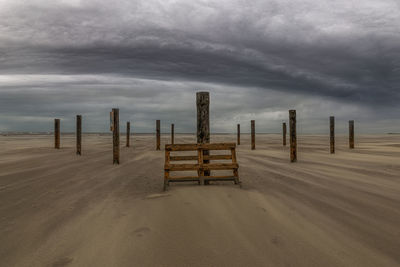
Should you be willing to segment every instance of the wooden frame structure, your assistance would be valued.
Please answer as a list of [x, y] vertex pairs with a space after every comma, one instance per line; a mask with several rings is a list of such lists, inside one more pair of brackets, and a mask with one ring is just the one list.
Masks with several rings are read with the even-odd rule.
[[[165, 155], [164, 178], [164, 191], [169, 186], [169, 182], [179, 182], [196, 181], [200, 184], [204, 184], [205, 181], [234, 181], [235, 184], [240, 184], [238, 170], [239, 166], [237, 162], [236, 153], [236, 143], [204, 143], [202, 144], [169, 144], [165, 145]], [[232, 170], [232, 176], [205, 176], [205, 172], [214, 170]], [[170, 172], [174, 171], [197, 171], [197, 176], [170, 176]], [[171, 156], [171, 152], [177, 152], [179, 151], [197, 151], [197, 155]], [[203, 152], [208, 152], [213, 150], [226, 150], [230, 151], [230, 154], [220, 155], [209, 155]], [[171, 161], [197, 161], [197, 163], [185, 164], [171, 164]], [[213, 160], [231, 160], [231, 162], [225, 163], [207, 163]]]

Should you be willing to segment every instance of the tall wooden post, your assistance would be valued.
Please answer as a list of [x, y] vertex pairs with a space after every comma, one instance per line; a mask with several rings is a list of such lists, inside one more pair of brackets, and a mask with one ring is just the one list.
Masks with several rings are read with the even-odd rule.
[[[209, 109], [210, 101], [209, 92], [197, 92], [196, 95], [197, 117], [197, 143], [210, 143], [210, 135], [209, 114]], [[204, 171], [204, 176], [208, 176], [210, 175], [210, 171]], [[209, 155], [209, 151], [203, 150], [203, 156], [205, 155]], [[203, 160], [203, 163], [209, 163], [209, 160]]]
[[354, 120], [350, 120], [349, 123], [349, 147], [350, 149], [354, 149]]
[[283, 127], [282, 131], [283, 137], [283, 146], [286, 146], [286, 142], [287, 128], [285, 121], [282, 126]]
[[240, 124], [237, 124], [237, 145], [240, 145]]
[[255, 120], [251, 120], [251, 149], [254, 150], [255, 150]]
[[330, 116], [330, 153], [333, 154], [335, 153], [335, 120], [334, 116]]
[[156, 120], [156, 150], [160, 150], [160, 142], [161, 144], [160, 139], [160, 120]]
[[130, 147], [130, 123], [128, 120], [126, 128], [126, 147]]
[[60, 149], [60, 119], [55, 119], [54, 122], [54, 131], [55, 143], [55, 147], [56, 149]]
[[171, 144], [174, 144], [174, 124], [171, 124]]
[[113, 141], [113, 164], [118, 164], [120, 163], [119, 158], [120, 160], [120, 150], [119, 145], [120, 147], [119, 132], [119, 109], [115, 108], [113, 108], [112, 111], [112, 121]]
[[82, 116], [80, 115], [76, 115], [76, 153], [77, 155], [81, 155], [81, 140], [82, 140], [81, 136], [82, 132]]
[[296, 110], [289, 110], [289, 116], [290, 136], [290, 158], [291, 162], [296, 162], [297, 160], [297, 145], [296, 126]]

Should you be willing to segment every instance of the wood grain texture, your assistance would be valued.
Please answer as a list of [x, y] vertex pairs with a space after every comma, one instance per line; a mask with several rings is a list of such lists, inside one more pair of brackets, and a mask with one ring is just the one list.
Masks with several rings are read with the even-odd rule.
[[330, 116], [330, 153], [333, 154], [335, 153], [335, 118], [334, 116]]
[[354, 120], [350, 120], [349, 123], [349, 147], [350, 149], [354, 149]]
[[126, 147], [130, 147], [130, 123], [128, 120], [126, 128]]
[[283, 134], [282, 138], [283, 146], [286, 146], [286, 142], [287, 128], [286, 123], [283, 123], [282, 128], [282, 136]]
[[[197, 118], [197, 143], [209, 143], [210, 141], [210, 130], [209, 113], [210, 99], [209, 92], [197, 92], [196, 95]], [[209, 155], [209, 151], [205, 150], [203, 150], [203, 155]], [[205, 171], [204, 175], [209, 177], [210, 173], [209, 171]], [[204, 159], [204, 163], [208, 163], [209, 161]]]
[[80, 115], [76, 115], [76, 153], [77, 155], [81, 155], [82, 145], [82, 116]]
[[120, 147], [119, 124], [119, 109], [115, 108], [112, 110], [113, 120], [113, 144], [113, 164], [119, 164], [120, 162]]
[[160, 143], [161, 145], [160, 137], [161, 139], [160, 134], [161, 136], [160, 129], [160, 120], [156, 120], [156, 150], [160, 150]]
[[251, 149], [254, 150], [255, 150], [255, 120], [251, 120]]
[[171, 124], [171, 144], [174, 144], [174, 124]]
[[240, 145], [240, 124], [237, 124], [237, 145]]
[[296, 162], [297, 160], [297, 143], [296, 124], [296, 110], [290, 110], [289, 113], [290, 132], [290, 161], [292, 162]]
[[56, 149], [60, 149], [60, 119], [55, 119], [54, 122], [54, 133], [55, 143], [55, 147]]

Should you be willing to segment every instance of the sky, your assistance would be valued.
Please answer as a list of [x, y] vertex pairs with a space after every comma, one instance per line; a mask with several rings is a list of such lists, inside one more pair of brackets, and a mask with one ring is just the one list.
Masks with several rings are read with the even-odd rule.
[[335, 116], [337, 133], [346, 133], [349, 120], [355, 120], [356, 131], [360, 133], [377, 133], [400, 132], [400, 1], [396, 0], [214, 0], [112, 0], [0, 0], [0, 131], [53, 131], [53, 118], [61, 118], [61, 131], [74, 132], [76, 114], [82, 114], [84, 132], [107, 132], [109, 127], [109, 113], [112, 108], [119, 108], [121, 131], [125, 130], [125, 121], [131, 121], [132, 132], [154, 132], [156, 119], [161, 119], [162, 131], [168, 132], [171, 123], [175, 124], [175, 132], [196, 132], [196, 91], [210, 91], [210, 132], [235, 132], [237, 123], [241, 124], [241, 132], [250, 132], [250, 120], [256, 119], [256, 132], [279, 133], [283, 122], [288, 121], [288, 109], [297, 109], [297, 125], [299, 133], [312, 133], [327, 134], [329, 130], [329, 116]]

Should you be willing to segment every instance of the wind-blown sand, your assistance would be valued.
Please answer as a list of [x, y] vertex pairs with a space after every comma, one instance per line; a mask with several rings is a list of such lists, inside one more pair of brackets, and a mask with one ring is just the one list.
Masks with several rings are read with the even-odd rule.
[[[329, 140], [327, 136], [299, 136], [298, 163], [289, 163], [288, 147], [282, 147], [280, 135], [256, 135], [257, 150], [251, 152], [248, 135], [242, 135], [242, 144], [238, 148], [239, 172], [243, 186], [242, 190], [231, 183], [207, 186], [172, 184], [167, 192], [162, 193], [164, 152], [155, 150], [155, 137], [148, 135], [132, 136], [130, 148], [124, 147], [125, 135], [121, 135], [121, 164], [112, 166], [111, 136], [83, 135], [83, 156], [75, 156], [74, 136], [62, 135], [61, 150], [53, 150], [53, 136], [0, 136], [0, 266], [311, 266], [400, 266], [400, 135], [356, 136], [356, 149], [352, 151], [347, 148], [347, 137], [337, 137], [337, 154], [329, 155]], [[235, 135], [214, 135], [211, 142], [235, 141]], [[194, 136], [177, 134], [176, 143], [194, 142]], [[163, 145], [170, 139], [166, 134], [162, 139]]]

